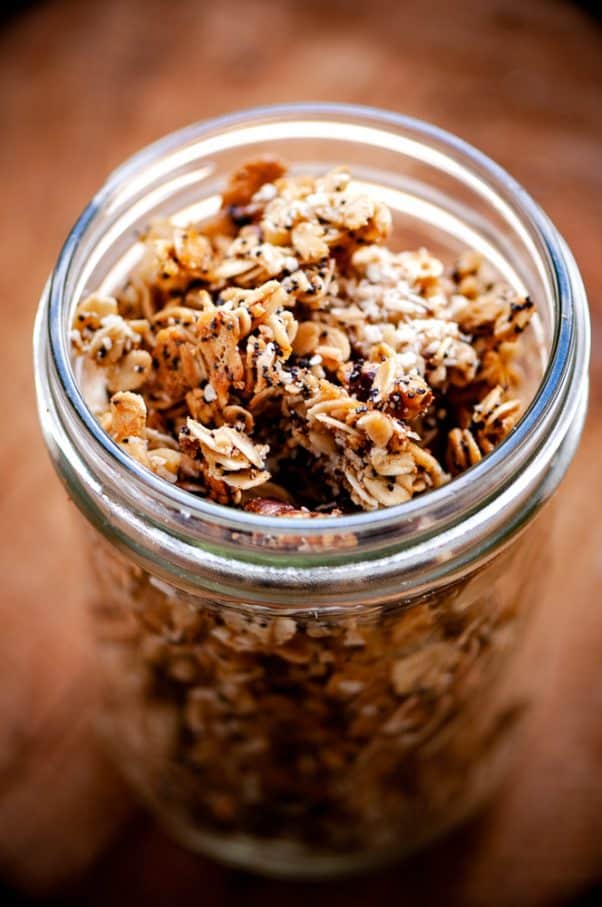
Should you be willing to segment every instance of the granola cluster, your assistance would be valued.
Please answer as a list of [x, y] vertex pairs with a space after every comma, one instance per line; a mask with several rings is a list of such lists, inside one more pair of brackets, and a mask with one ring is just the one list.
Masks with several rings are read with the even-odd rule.
[[249, 163], [233, 174], [224, 192], [221, 212], [211, 222], [183, 227], [169, 221], [154, 224], [143, 238], [144, 255], [116, 297], [94, 294], [77, 305], [71, 335], [74, 352], [89, 374], [101, 372], [107, 395], [97, 409], [102, 426], [130, 455], [167, 481], [215, 501], [263, 513], [300, 515], [368, 510], [402, 503], [474, 465], [506, 436], [520, 416], [514, 348], [532, 313], [533, 303], [493, 276], [476, 252], [464, 253], [449, 274], [427, 250], [394, 252], [386, 245], [392, 218], [387, 206], [356, 190], [348, 171], [338, 168], [321, 177], [288, 175], [280, 162], [268, 157]]

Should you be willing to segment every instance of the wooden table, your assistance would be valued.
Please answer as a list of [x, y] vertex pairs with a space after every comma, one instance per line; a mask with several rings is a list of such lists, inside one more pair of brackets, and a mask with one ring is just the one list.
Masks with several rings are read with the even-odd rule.
[[[356, 3], [349, 0], [172, 2], [133, 0], [94, 3], [58, 0], [37, 5], [11, 21], [0, 35], [1, 304], [5, 379], [0, 385], [4, 421], [0, 453], [2, 589], [0, 651], [0, 864], [5, 883], [32, 896], [99, 904], [257, 904], [376, 905], [392, 903], [522, 905], [565, 903], [595, 881], [602, 868], [602, 743], [600, 662], [602, 650], [602, 520], [600, 516], [602, 424], [602, 42], [599, 24], [569, 2], [472, 0], [465, 2]], [[351, 883], [307, 886], [262, 881], [227, 871], [178, 850], [139, 812], [99, 750], [91, 730], [95, 678], [81, 617], [81, 565], [68, 501], [53, 474], [38, 434], [32, 389], [30, 339], [36, 301], [70, 224], [110, 169], [125, 156], [156, 137], [190, 121], [247, 105], [297, 99], [334, 99], [379, 105], [428, 119], [465, 137], [501, 162], [545, 207], [574, 249], [590, 293], [594, 333], [591, 410], [583, 444], [560, 495], [561, 523], [553, 593], [545, 603], [538, 629], [544, 657], [532, 668], [545, 674], [545, 690], [526, 735], [520, 763], [490, 810], [478, 823], [406, 866]]]

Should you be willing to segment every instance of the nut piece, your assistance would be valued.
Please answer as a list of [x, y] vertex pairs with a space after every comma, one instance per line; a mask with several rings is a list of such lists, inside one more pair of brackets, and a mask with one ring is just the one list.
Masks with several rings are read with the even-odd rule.
[[146, 381], [150, 375], [152, 367], [152, 357], [148, 351], [136, 349], [126, 354], [120, 362], [112, 365], [107, 369], [107, 386], [110, 391], [129, 391], [138, 390]]
[[249, 203], [254, 195], [263, 184], [273, 182], [286, 172], [286, 166], [277, 158], [269, 155], [265, 155], [243, 165], [231, 175], [227, 186], [222, 195], [222, 203], [224, 207], [245, 205]]
[[271, 498], [255, 497], [247, 502], [244, 508], [246, 511], [265, 516], [280, 516], [306, 518], [318, 518], [328, 516], [337, 515], [341, 512], [334, 509], [323, 513], [321, 512], [311, 511], [306, 508], [296, 508], [292, 505], [281, 500]]
[[121, 442], [130, 437], [144, 438], [146, 426], [146, 407], [144, 399], [141, 395], [129, 392], [117, 392], [111, 399], [111, 433], [117, 442]]
[[170, 448], [156, 448], [148, 452], [149, 465], [152, 471], [162, 478], [171, 483], [175, 483], [178, 478], [182, 457], [181, 453]]

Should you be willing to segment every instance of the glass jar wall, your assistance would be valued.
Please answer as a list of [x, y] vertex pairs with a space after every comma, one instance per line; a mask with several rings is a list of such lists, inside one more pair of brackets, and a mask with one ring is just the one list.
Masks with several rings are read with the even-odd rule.
[[[90, 526], [87, 553], [95, 576], [92, 615], [105, 684], [101, 723], [122, 770], [177, 836], [193, 847], [250, 868], [284, 874], [319, 875], [353, 869], [413, 850], [478, 808], [502, 776], [531, 696], [526, 674], [512, 668], [525, 636], [528, 615], [543, 597], [551, 518], [543, 509], [569, 464], [580, 434], [587, 399], [588, 321], [583, 287], [572, 258], [553, 226], [511, 178], [472, 148], [433, 127], [375, 110], [330, 105], [256, 110], [192, 127], [144, 150], [112, 175], [73, 228], [43, 297], [36, 326], [36, 375], [42, 427], [59, 475]], [[230, 510], [170, 486], [135, 463], [105, 435], [88, 409], [70, 363], [68, 333], [72, 309], [88, 289], [118, 285], [137, 256], [136, 232], [158, 213], [186, 222], [214, 214], [225, 175], [236, 165], [264, 151], [279, 154], [299, 170], [319, 170], [347, 163], [365, 190], [386, 201], [394, 213], [396, 239], [406, 247], [424, 244], [445, 259], [467, 246], [476, 247], [516, 289], [528, 288], [539, 315], [525, 342], [525, 415], [510, 436], [488, 457], [453, 482], [396, 508], [316, 520], [273, 518]]]

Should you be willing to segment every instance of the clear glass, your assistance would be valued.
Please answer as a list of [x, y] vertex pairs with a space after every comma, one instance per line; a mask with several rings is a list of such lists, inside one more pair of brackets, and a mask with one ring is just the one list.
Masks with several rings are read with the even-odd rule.
[[[116, 171], [81, 216], [68, 238], [41, 302], [36, 327], [36, 378], [42, 427], [57, 471], [91, 527], [88, 551], [96, 579], [92, 615], [106, 685], [101, 724], [121, 768], [163, 821], [188, 845], [236, 864], [277, 874], [320, 875], [357, 869], [418, 848], [481, 806], [505, 771], [531, 692], [531, 672], [516, 669], [530, 614], [543, 595], [550, 530], [549, 512], [539, 513], [561, 480], [578, 442], [586, 407], [589, 328], [584, 291], [575, 263], [557, 231], [522, 189], [493, 163], [458, 139], [425, 124], [382, 111], [336, 105], [300, 105], [251, 111], [191, 127], [144, 150]], [[425, 245], [449, 261], [461, 247], [477, 247], [516, 288], [528, 288], [539, 315], [524, 344], [526, 412], [518, 426], [495, 451], [452, 483], [396, 508], [316, 521], [265, 517], [224, 508], [164, 483], [132, 461], [100, 429], [84, 402], [70, 363], [68, 333], [72, 308], [87, 290], [114, 287], [137, 256], [136, 233], [157, 213], [195, 221], [216, 211], [224, 178], [235, 165], [264, 151], [280, 154], [299, 170], [322, 170], [345, 162], [367, 191], [385, 200], [393, 211], [398, 244]]]

